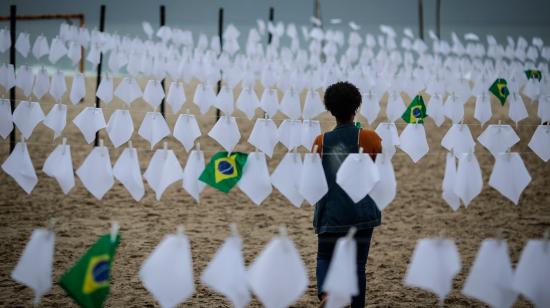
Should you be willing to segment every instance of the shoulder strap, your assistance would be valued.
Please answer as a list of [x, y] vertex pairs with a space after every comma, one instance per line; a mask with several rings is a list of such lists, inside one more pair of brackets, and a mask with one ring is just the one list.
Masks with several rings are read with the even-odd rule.
[[320, 141], [320, 145], [319, 152], [321, 156], [323, 155], [323, 151], [324, 139], [324, 133], [322, 133], [321, 136]]
[[[361, 137], [362, 128], [359, 128], [358, 133], [357, 141], [358, 149], [358, 151], [361, 146], [361, 141], [360, 143]], [[362, 149], [365, 150], [367, 149]]]

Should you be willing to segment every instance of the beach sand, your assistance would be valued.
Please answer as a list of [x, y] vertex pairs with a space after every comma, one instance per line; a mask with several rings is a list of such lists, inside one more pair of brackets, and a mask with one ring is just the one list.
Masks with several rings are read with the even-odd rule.
[[[57, 218], [54, 264], [54, 277], [56, 281], [97, 239], [99, 235], [109, 232], [111, 219], [119, 221], [122, 240], [117, 252], [112, 271], [111, 291], [106, 307], [149, 307], [158, 306], [139, 280], [138, 273], [144, 260], [165, 235], [175, 231], [177, 225], [183, 224], [191, 243], [196, 291], [183, 307], [225, 307], [230, 305], [223, 297], [199, 284], [199, 276], [229, 232], [229, 223], [236, 223], [243, 238], [245, 263], [249, 265], [277, 231], [279, 225], [285, 224], [307, 267], [310, 281], [307, 291], [293, 307], [314, 307], [318, 305], [315, 276], [316, 238], [312, 225], [313, 207], [305, 203], [299, 208], [294, 207], [276, 190], [258, 207], [236, 188], [227, 194], [206, 187], [199, 205], [181, 188], [181, 181], [169, 187], [157, 202], [153, 192], [146, 184], [146, 196], [137, 203], [118, 181], [102, 200], [96, 200], [79, 182], [65, 197], [54, 179], [47, 176], [41, 171], [44, 161], [61, 139], [52, 140], [53, 132], [40, 123], [27, 143], [39, 181], [29, 196], [5, 172], [0, 172], [0, 257], [0, 307], [31, 306], [33, 296], [31, 290], [14, 282], [10, 275], [33, 229], [45, 226], [50, 217]], [[482, 193], [467, 207], [454, 212], [440, 197], [446, 155], [439, 143], [450, 126], [449, 120], [437, 128], [429, 118], [425, 124], [431, 152], [415, 164], [400, 149], [393, 159], [398, 186], [396, 199], [383, 211], [383, 223], [374, 232], [367, 268], [367, 302], [369, 307], [432, 307], [437, 305], [437, 298], [427, 291], [403, 287], [404, 275], [417, 240], [443, 233], [455, 241], [461, 255], [462, 269], [454, 281], [453, 290], [445, 302], [447, 307], [484, 306], [479, 302], [465, 297], [460, 292], [482, 240], [494, 236], [500, 229], [508, 242], [512, 261], [516, 264], [527, 239], [539, 238], [550, 225], [550, 165], [539, 158], [526, 147], [536, 126], [519, 126], [516, 130], [522, 141], [512, 149], [521, 153], [532, 178], [517, 207], [487, 184], [495, 160], [481, 144], [476, 144], [476, 154], [483, 172], [484, 186]], [[63, 133], [71, 147], [74, 169], [78, 168], [94, 145], [87, 145], [82, 135], [71, 121], [83, 107], [94, 105], [95, 79], [89, 78], [87, 84], [87, 96], [85, 101], [73, 107], [67, 97], [63, 100], [70, 105], [67, 125]], [[145, 112], [152, 109], [140, 99], [131, 106], [135, 129], [132, 140], [139, 153], [141, 167], [144, 172], [153, 153], [146, 141], [136, 134]], [[197, 116], [203, 134], [200, 141], [208, 159], [221, 147], [206, 135], [215, 122], [215, 112], [212, 108], [206, 116]], [[43, 307], [65, 307], [75, 305], [56, 283], [42, 301]], [[246, 142], [254, 122], [244, 118], [244, 114], [237, 110], [238, 123], [242, 136], [237, 151], [253, 151]], [[183, 166], [188, 158], [185, 149], [172, 136], [167, 140]], [[493, 101], [494, 115], [490, 122], [495, 123], [500, 119], [507, 123], [508, 106], [502, 107]], [[124, 147], [114, 149], [103, 129], [100, 134], [109, 148], [111, 161], [115, 162]], [[285, 148], [279, 143], [272, 159], [268, 159], [271, 172], [285, 153]], [[198, 115], [198, 109], [191, 102], [194, 87], [190, 86], [186, 90], [188, 101], [181, 111], [188, 109]], [[536, 105], [527, 103], [530, 117], [519, 124], [537, 124]], [[472, 100], [466, 104], [466, 123], [478, 123], [473, 118], [474, 105]], [[335, 124], [328, 114], [320, 116], [323, 131], [330, 130]], [[123, 106], [116, 100], [103, 108], [106, 120], [115, 109]], [[9, 149], [8, 140], [0, 142], [0, 161], [7, 159]], [[41, 102], [45, 114], [51, 108], [53, 101], [48, 94]], [[171, 129], [177, 117], [167, 105], [167, 119]], [[486, 126], [472, 125], [471, 130], [475, 139]], [[522, 307], [531, 306], [526, 300], [520, 299], [515, 306]], [[370, 128], [374, 127], [386, 116], [381, 116]], [[279, 114], [275, 117], [278, 125], [283, 116]], [[261, 306], [255, 299], [250, 307]], [[154, 147], [162, 148], [162, 141]], [[398, 125], [399, 132], [405, 126]], [[359, 118], [366, 127], [365, 119]]]

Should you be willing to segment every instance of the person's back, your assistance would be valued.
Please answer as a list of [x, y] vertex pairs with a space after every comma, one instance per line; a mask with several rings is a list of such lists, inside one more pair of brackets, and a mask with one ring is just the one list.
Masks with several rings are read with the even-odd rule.
[[350, 83], [340, 82], [328, 87], [325, 93], [324, 101], [326, 109], [336, 118], [337, 126], [331, 131], [318, 136], [315, 140], [314, 146], [322, 157], [322, 163], [329, 189], [326, 195], [316, 204], [313, 222], [318, 238], [317, 273], [318, 291], [319, 298], [325, 301], [327, 296], [321, 289], [330, 263], [336, 240], [346, 234], [350, 228], [354, 227], [358, 230], [355, 237], [357, 241], [357, 271], [360, 294], [352, 299], [352, 307], [365, 307], [365, 288], [366, 284], [365, 269], [373, 228], [381, 224], [381, 214], [375, 203], [368, 195], [357, 203], [353, 202], [347, 194], [336, 182], [336, 176], [338, 169], [349, 153], [358, 153], [361, 146], [364, 153], [370, 153], [373, 160], [381, 150], [381, 139], [374, 131], [358, 128], [354, 124], [353, 120], [361, 101], [361, 95], [357, 88]]

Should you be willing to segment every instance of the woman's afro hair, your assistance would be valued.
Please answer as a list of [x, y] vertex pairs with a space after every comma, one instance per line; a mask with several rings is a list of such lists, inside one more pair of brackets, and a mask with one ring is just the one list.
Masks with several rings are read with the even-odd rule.
[[324, 103], [325, 107], [336, 119], [343, 120], [348, 120], [355, 114], [361, 103], [362, 99], [360, 92], [356, 86], [348, 82], [338, 82], [329, 86], [326, 90], [324, 96]]

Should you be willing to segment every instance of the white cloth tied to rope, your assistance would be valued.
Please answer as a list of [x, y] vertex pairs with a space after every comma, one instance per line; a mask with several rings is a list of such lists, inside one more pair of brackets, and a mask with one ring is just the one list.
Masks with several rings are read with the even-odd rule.
[[135, 201], [140, 201], [144, 195], [144, 186], [139, 163], [138, 153], [136, 149], [128, 147], [124, 149], [113, 167], [113, 174], [116, 179], [120, 181]]
[[75, 181], [72, 161], [71, 154], [70, 146], [66, 144], [61, 144], [56, 147], [48, 157], [44, 163], [42, 170], [49, 176], [55, 178], [62, 190], [64, 194], [68, 194], [71, 189], [75, 186]]
[[15, 180], [24, 191], [28, 194], [30, 194], [37, 183], [38, 179], [35, 171], [27, 148], [26, 143], [20, 142], [16, 144], [14, 149], [2, 165], [2, 169]]
[[114, 184], [113, 171], [108, 149], [104, 146], [99, 146], [94, 148], [86, 158], [82, 164], [77, 170], [76, 173], [85, 187], [96, 199], [101, 200], [107, 191], [111, 189]]

